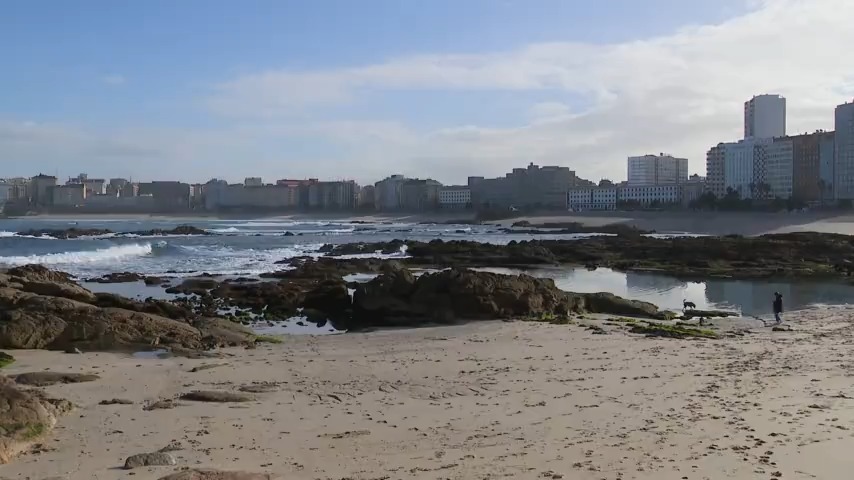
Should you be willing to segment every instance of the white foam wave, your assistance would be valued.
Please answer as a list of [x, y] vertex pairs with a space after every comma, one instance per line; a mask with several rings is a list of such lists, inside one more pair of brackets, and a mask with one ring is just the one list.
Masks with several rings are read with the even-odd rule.
[[208, 229], [207, 231], [211, 233], [216, 233], [220, 234], [229, 233], [240, 233], [241, 231], [240, 229], [233, 227], [230, 227], [226, 228], [220, 228]]
[[12, 256], [0, 257], [0, 265], [6, 265], [13, 266], [29, 264], [60, 265], [89, 264], [114, 261], [125, 258], [149, 255], [152, 251], [152, 244], [129, 244], [94, 250], [56, 253], [42, 255]]

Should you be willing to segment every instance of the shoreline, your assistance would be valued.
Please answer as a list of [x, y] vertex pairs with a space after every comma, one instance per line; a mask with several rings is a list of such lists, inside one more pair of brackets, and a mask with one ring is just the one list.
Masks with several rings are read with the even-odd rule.
[[[777, 332], [752, 326], [753, 334], [717, 340], [683, 340], [644, 338], [594, 317], [574, 326], [528, 322], [489, 322], [320, 337], [286, 337], [280, 345], [261, 345], [255, 350], [225, 349], [223, 359], [139, 359], [111, 353], [68, 354], [40, 351], [16, 351], [17, 362], [2, 371], [9, 374], [45, 370], [100, 374], [95, 382], [47, 386], [48, 394], [71, 400], [77, 408], [62, 418], [42, 451], [21, 456], [1, 468], [5, 477], [45, 478], [65, 472], [67, 480], [126, 478], [127, 473], [118, 469], [130, 455], [155, 451], [172, 444], [177, 467], [144, 467], [133, 471], [142, 478], [159, 478], [187, 466], [269, 473], [300, 480], [322, 478], [482, 478], [486, 477], [599, 479], [604, 476], [640, 479], [681, 478], [771, 478], [779, 471], [783, 478], [843, 478], [849, 466], [845, 456], [854, 424], [854, 405], [847, 398], [854, 396], [844, 362], [835, 361], [832, 354], [854, 338], [852, 306], [790, 312], [794, 332]], [[144, 404], [194, 390], [237, 391], [246, 385], [266, 386], [247, 403], [223, 404], [183, 401], [175, 409], [144, 411]], [[98, 405], [111, 398], [131, 400], [131, 405]], [[587, 328], [588, 323], [605, 327], [605, 335]], [[220, 366], [196, 372], [192, 368], [208, 364]]]
[[[778, 213], [736, 212], [642, 212], [616, 211], [612, 212], [554, 212], [531, 215], [523, 215], [500, 220], [483, 220], [480, 224], [510, 227], [514, 222], [528, 221], [533, 228], [546, 223], [561, 223], [576, 222], [585, 227], [596, 227], [620, 225], [664, 233], [693, 233], [719, 236], [733, 234], [752, 236], [770, 233], [784, 233], [809, 231], [854, 235], [854, 213], [833, 212]], [[450, 211], [446, 212], [416, 212], [412, 213], [396, 212], [335, 212], [297, 213], [278, 215], [256, 215], [118, 214], [46, 214], [0, 219], [0, 225], [5, 221], [26, 222], [30, 220], [34, 223], [69, 220], [96, 221], [160, 221], [165, 222], [220, 221], [248, 221], [255, 220], [278, 221], [330, 221], [379, 223], [388, 222], [411, 223], [444, 223], [459, 221], [468, 224], [475, 221], [475, 213], [471, 211]]]

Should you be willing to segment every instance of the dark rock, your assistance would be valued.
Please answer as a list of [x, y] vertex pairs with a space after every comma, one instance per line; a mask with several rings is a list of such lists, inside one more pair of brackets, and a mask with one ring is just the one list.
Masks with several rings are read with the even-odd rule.
[[67, 273], [49, 269], [41, 265], [35, 264], [29, 264], [9, 269], [5, 272], [8, 276], [17, 277], [25, 280], [32, 281], [64, 283], [74, 283], [73, 277]]
[[133, 272], [121, 272], [119, 273], [112, 273], [96, 278], [90, 278], [85, 280], [86, 282], [107, 284], [108, 283], [129, 283], [141, 281], [145, 278], [144, 276]]
[[552, 316], [565, 316], [571, 312], [605, 313], [665, 319], [668, 315], [649, 303], [624, 299], [607, 293], [583, 294], [566, 292], [557, 288], [552, 280], [537, 278], [526, 275], [504, 275], [460, 269], [452, 269], [415, 278], [407, 269], [391, 269], [371, 281], [357, 286], [354, 296], [352, 320], [337, 323], [339, 328], [354, 330], [371, 327], [396, 326], [415, 326], [433, 323], [449, 323], [460, 320], [484, 320]]
[[347, 312], [351, 311], [352, 301], [345, 282], [340, 278], [336, 280], [326, 280], [320, 283], [306, 294], [302, 304], [304, 308], [317, 310], [326, 313], [329, 318], [339, 318]]
[[161, 285], [168, 282], [168, 280], [160, 277], [152, 276], [148, 276], [143, 279], [146, 286], [154, 286]]
[[335, 256], [357, 254], [372, 253], [391, 254], [399, 252], [406, 243], [401, 240], [393, 240], [389, 242], [364, 243], [366, 242], [336, 245], [328, 244], [323, 245], [319, 251]]
[[177, 461], [173, 455], [165, 452], [156, 452], [152, 453], [137, 454], [127, 458], [123, 468], [127, 469], [131, 469], [148, 466], [169, 466], [176, 465]]
[[0, 465], [9, 463], [14, 457], [30, 448], [34, 444], [43, 440], [56, 424], [58, 417], [70, 411], [72, 407], [70, 402], [47, 397], [44, 393], [37, 390], [20, 390], [15, 383], [5, 377], [0, 376]]
[[208, 348], [213, 348], [243, 346], [249, 345], [255, 343], [256, 335], [249, 329], [240, 324], [221, 318], [200, 318], [193, 321], [193, 326], [197, 328], [202, 336], [202, 343]]
[[154, 229], [146, 231], [131, 232], [127, 233], [140, 236], [161, 236], [198, 235], [210, 235], [210, 233], [205, 230], [189, 225], [182, 225], [172, 229]]
[[202, 296], [207, 294], [209, 290], [216, 288], [221, 283], [212, 278], [195, 277], [186, 279], [178, 286], [167, 288], [165, 293], [176, 294], [174, 293], [188, 295], [193, 294]]
[[143, 409], [145, 411], [149, 411], [165, 409], [172, 409], [181, 405], [172, 399], [161, 399], [145, 406]]
[[99, 402], [99, 405], [132, 405], [134, 402], [130, 400], [114, 398], [114, 399], [107, 400], [103, 400]]
[[289, 231], [286, 231], [283, 235], [283, 236], [288, 237], [295, 236], [295, 234]]
[[72, 383], [92, 382], [101, 378], [96, 374], [64, 373], [47, 371], [42, 372], [34, 372], [18, 374], [10, 377], [18, 384], [39, 387], [43, 387], [61, 383], [67, 384]]
[[105, 229], [84, 229], [70, 228], [65, 230], [57, 229], [34, 229], [21, 232], [17, 232], [19, 236], [31, 236], [36, 237], [45, 236], [60, 239], [73, 239], [81, 237], [85, 237], [107, 235], [115, 232]]
[[222, 403], [245, 402], [253, 401], [255, 397], [238, 393], [219, 391], [194, 391], [183, 394], [179, 397], [183, 400], [205, 402]]

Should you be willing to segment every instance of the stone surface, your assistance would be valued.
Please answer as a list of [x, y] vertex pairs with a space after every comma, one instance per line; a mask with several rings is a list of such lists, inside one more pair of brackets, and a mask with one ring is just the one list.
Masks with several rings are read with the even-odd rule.
[[247, 402], [254, 400], [254, 398], [250, 395], [232, 392], [216, 391], [193, 391], [181, 395], [180, 398], [183, 400], [203, 402], [222, 403]]
[[146, 453], [133, 455], [127, 458], [124, 465], [124, 469], [131, 469], [149, 466], [168, 466], [177, 465], [177, 460], [173, 455], [165, 452], [155, 452], [153, 453]]
[[235, 471], [227, 471], [208, 469], [191, 469], [162, 477], [158, 480], [273, 480], [279, 477], [270, 474]]
[[9, 463], [14, 457], [30, 448], [34, 444], [42, 440], [52, 429], [55, 425], [59, 416], [71, 410], [72, 404], [64, 400], [53, 399], [38, 391], [22, 390], [13, 382], [5, 377], [0, 376], [0, 464]]
[[100, 379], [99, 375], [91, 374], [87, 374], [63, 372], [58, 372], [45, 371], [41, 372], [33, 372], [17, 374], [11, 377], [18, 384], [39, 387], [48, 386], [60, 383], [81, 383], [94, 381]]

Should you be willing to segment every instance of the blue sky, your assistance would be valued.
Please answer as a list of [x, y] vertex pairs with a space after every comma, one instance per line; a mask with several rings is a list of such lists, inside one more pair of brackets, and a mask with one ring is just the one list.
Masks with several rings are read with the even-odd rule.
[[[733, 37], [755, 34], [775, 22], [799, 20], [790, 0], [608, 0], [597, 2], [569, 0], [483, 0], [151, 1], [146, 2], [10, 0], [0, 4], [0, 57], [5, 67], [0, 82], [0, 176], [30, 175], [42, 170], [69, 175], [85, 170], [96, 176], [132, 175], [138, 178], [163, 178], [166, 174], [197, 182], [215, 176], [238, 180], [247, 175], [352, 177], [364, 182], [398, 171], [453, 182], [468, 174], [496, 175], [529, 161], [565, 164], [588, 176], [624, 177], [625, 155], [664, 150], [691, 157], [693, 170], [702, 170], [702, 154], [716, 135], [737, 135], [741, 118], [723, 119], [757, 88], [774, 88], [786, 94], [803, 86], [755, 76], [746, 82], [735, 74], [740, 56], [718, 30], [731, 29]], [[697, 104], [698, 118], [706, 124], [690, 148], [671, 131], [625, 131], [601, 129], [606, 111], [623, 100], [638, 112], [660, 92], [652, 83], [661, 75], [663, 87], [681, 87], [697, 69], [689, 65], [705, 56], [733, 70], [733, 76], [716, 73], [715, 83], [732, 80], [730, 106], [710, 113]], [[813, 13], [819, 21], [833, 22], [822, 9], [837, 0], [801, 2], [799, 18]], [[848, 93], [852, 77], [834, 70], [836, 92]], [[802, 106], [811, 123], [820, 118], [819, 98]], [[715, 86], [714, 92], [701, 92], [705, 101], [727, 98], [727, 88]], [[749, 47], [774, 51], [769, 32]], [[690, 105], [701, 85], [690, 84], [682, 93]], [[837, 27], [815, 24], [816, 31]]]

